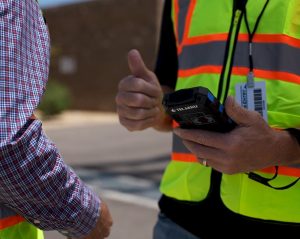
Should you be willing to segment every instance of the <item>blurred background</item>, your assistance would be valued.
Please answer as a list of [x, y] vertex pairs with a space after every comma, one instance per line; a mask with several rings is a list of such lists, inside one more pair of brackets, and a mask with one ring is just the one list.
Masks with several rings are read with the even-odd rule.
[[[118, 118], [115, 112], [115, 97], [119, 81], [129, 73], [127, 62], [127, 52], [133, 48], [139, 49], [149, 69], [153, 69], [156, 57], [163, 0], [40, 0], [40, 4], [49, 28], [51, 39], [51, 59], [50, 74], [46, 92], [37, 113], [43, 121], [44, 128], [49, 138], [53, 140], [60, 150], [66, 163], [72, 167], [81, 178], [85, 182], [104, 198], [110, 208], [114, 220], [114, 224], [110, 238], [115, 239], [148, 239], [152, 238], [152, 231], [157, 215], [157, 201], [160, 195], [159, 190], [159, 183], [164, 169], [167, 163], [171, 149], [171, 133], [162, 133], [149, 129], [142, 132], [129, 132], [119, 124]], [[65, 237], [54, 231], [45, 233], [47, 239], [62, 239]]]

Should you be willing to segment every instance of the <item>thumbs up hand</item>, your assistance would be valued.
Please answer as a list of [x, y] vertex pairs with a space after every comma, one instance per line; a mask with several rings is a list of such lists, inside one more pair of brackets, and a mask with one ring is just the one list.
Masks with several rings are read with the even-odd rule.
[[201, 130], [190, 130], [176, 129], [175, 134], [182, 138], [186, 147], [199, 159], [200, 163], [205, 159], [206, 164], [212, 167], [218, 171], [229, 174], [253, 171], [277, 165], [289, 165], [299, 161], [299, 157], [295, 152], [299, 152], [299, 147], [287, 132], [275, 130], [269, 127], [260, 114], [254, 111], [250, 111], [240, 106], [232, 97], [228, 97], [225, 106], [226, 112], [238, 125], [235, 129], [228, 133], [220, 133]]
[[155, 74], [146, 67], [140, 53], [136, 50], [131, 50], [128, 54], [128, 64], [132, 75], [130, 75], [121, 80], [118, 87], [118, 92], [116, 96], [117, 114], [118, 112], [120, 123], [130, 131], [142, 130], [151, 127], [156, 127], [164, 121], [166, 117], [161, 103], [163, 95], [163, 91]]

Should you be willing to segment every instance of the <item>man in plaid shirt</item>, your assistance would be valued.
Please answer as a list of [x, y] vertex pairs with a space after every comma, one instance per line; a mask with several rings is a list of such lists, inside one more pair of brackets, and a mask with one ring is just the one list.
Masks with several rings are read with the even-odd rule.
[[[112, 222], [109, 211], [104, 202], [86, 185], [80, 179], [64, 162], [56, 146], [45, 134], [42, 129], [42, 122], [32, 117], [32, 116], [40, 101], [47, 83], [49, 66], [49, 51], [50, 47], [47, 27], [40, 11], [38, 4], [35, 0], [26, 0], [10, 1], [0, 1], [0, 133], [0, 216], [4, 216], [3, 210], [10, 215], [16, 214], [21, 215], [24, 220], [43, 230], [56, 230], [70, 238], [100, 239], [108, 236]], [[0, 231], [2, 227], [0, 218]]]

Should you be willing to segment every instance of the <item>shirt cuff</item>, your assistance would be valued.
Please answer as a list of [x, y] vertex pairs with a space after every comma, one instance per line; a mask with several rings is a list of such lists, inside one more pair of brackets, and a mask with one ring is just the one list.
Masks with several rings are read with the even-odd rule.
[[[85, 199], [85, 203], [83, 203], [79, 214], [75, 216], [70, 220], [66, 221], [65, 223], [61, 222], [61, 225], [64, 225], [64, 227], [56, 228], [57, 231], [68, 238], [74, 238], [78, 239], [82, 238], [90, 233], [94, 229], [99, 218], [101, 214], [100, 208], [101, 204], [101, 201], [98, 196], [94, 194], [92, 190], [87, 186], [84, 189]], [[31, 223], [37, 227], [43, 230], [49, 230], [48, 227], [49, 222], [43, 220], [39, 220], [32, 218], [25, 218]]]

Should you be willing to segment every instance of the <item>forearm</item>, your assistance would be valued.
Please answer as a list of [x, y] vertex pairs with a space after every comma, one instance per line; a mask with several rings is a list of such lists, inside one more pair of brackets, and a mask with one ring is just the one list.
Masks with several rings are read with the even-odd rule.
[[282, 155], [281, 156], [277, 154], [276, 158], [277, 157], [280, 160], [279, 165], [287, 165], [300, 164], [300, 145], [296, 138], [292, 134], [285, 130], [281, 131], [277, 131], [276, 134], [276, 139], [278, 142], [278, 153]]
[[1, 147], [0, 152], [0, 200], [16, 211], [38, 227], [45, 230], [57, 230], [61, 232], [67, 232], [68, 236], [78, 238], [88, 233], [94, 227], [99, 216], [99, 208], [100, 200], [78, 177], [64, 162], [56, 147], [45, 135], [42, 130], [40, 121], [34, 120], [13, 139]]

